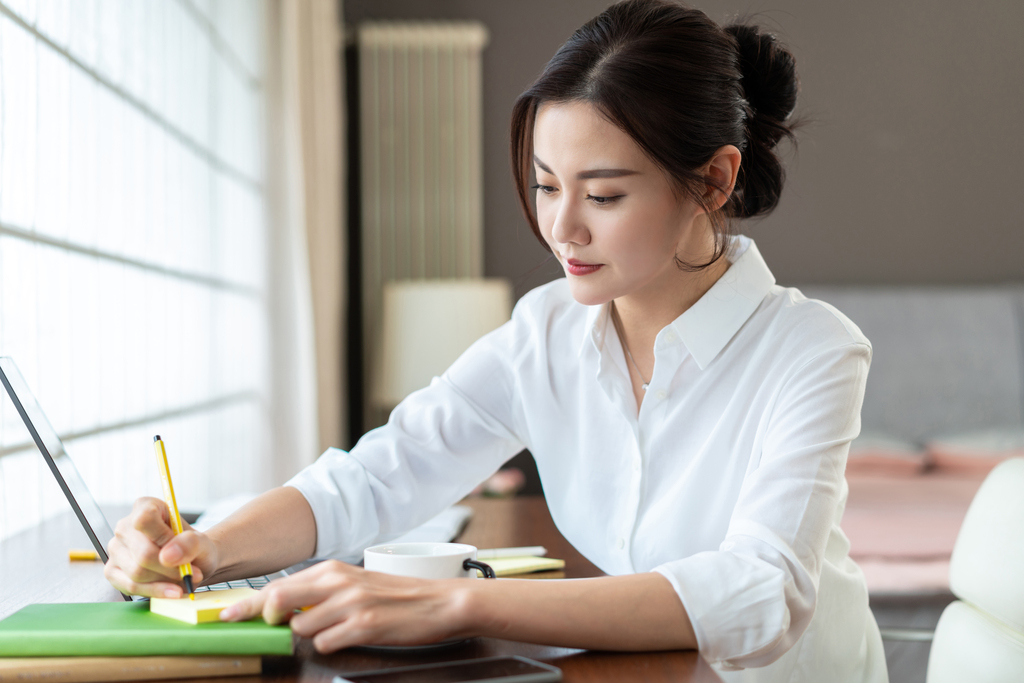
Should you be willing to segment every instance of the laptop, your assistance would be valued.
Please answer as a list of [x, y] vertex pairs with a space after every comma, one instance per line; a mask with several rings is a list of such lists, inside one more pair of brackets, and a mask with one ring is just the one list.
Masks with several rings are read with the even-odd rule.
[[[11, 357], [0, 357], [0, 379], [40, 452], [103, 563], [108, 561], [107, 546], [114, 536], [113, 528], [92, 495], [64, 447], [60, 439], [48, 420]], [[246, 586], [259, 589], [274, 579], [305, 567], [308, 563], [269, 575], [197, 588], [197, 592], [208, 590], [222, 590]], [[126, 601], [143, 598], [123, 595]]]
[[[105, 549], [114, 536], [113, 528], [96, 502], [56, 433], [43, 412], [12, 358], [0, 356], [0, 379], [39, 450], [103, 563], [109, 559]], [[438, 541], [451, 541], [460, 534], [471, 517], [472, 509], [457, 504], [393, 542]], [[319, 561], [315, 559], [305, 561], [283, 570], [269, 575], [199, 587], [196, 592], [244, 587], [261, 588], [272, 580], [301, 570]], [[126, 601], [149, 599], [122, 595]]]

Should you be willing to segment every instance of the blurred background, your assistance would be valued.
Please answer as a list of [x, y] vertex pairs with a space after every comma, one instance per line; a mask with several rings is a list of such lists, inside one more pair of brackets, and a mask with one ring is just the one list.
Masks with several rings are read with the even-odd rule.
[[[604, 0], [0, 0], [0, 355], [13, 356], [98, 499], [119, 504], [160, 491], [149, 443], [156, 432], [165, 436], [182, 508], [198, 510], [223, 497], [277, 486], [330, 446], [349, 448], [408, 392], [427, 383], [473, 339], [502, 322], [518, 296], [562, 274], [531, 234], [516, 205], [508, 165], [508, 123], [511, 104], [573, 30], [609, 5]], [[880, 570], [872, 595], [948, 597], [948, 554], [966, 506], [993, 459], [1024, 451], [1024, 241], [1018, 197], [1021, 183], [1024, 44], [1017, 37], [1024, 5], [1010, 0], [863, 2], [701, 0], [693, 3], [722, 24], [744, 17], [777, 34], [796, 56], [801, 81], [799, 146], [784, 148], [789, 176], [780, 206], [769, 218], [737, 226], [755, 239], [778, 281], [834, 303], [862, 326], [876, 347], [859, 456], [868, 485], [851, 481], [850, 539], [870, 546], [895, 505], [934, 541], [914, 557], [897, 556], [908, 583]], [[0, 539], [68, 508], [5, 397], [0, 422]], [[511, 463], [526, 474], [495, 485], [542, 494], [528, 453]], [[872, 546], [860, 562], [885, 561], [888, 550]]]

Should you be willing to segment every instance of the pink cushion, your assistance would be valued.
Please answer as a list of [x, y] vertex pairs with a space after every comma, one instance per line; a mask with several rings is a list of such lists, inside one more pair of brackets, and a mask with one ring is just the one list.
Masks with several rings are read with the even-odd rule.
[[948, 589], [948, 566], [954, 544], [968, 507], [984, 477], [953, 475], [943, 472], [931, 471], [914, 476], [848, 475], [849, 497], [841, 525], [851, 544], [850, 555], [863, 569], [871, 592], [913, 592], [928, 590]]
[[847, 476], [850, 492], [841, 526], [851, 543], [850, 555], [855, 558], [873, 557], [911, 559], [948, 559], [968, 507], [983, 478], [952, 476], [942, 473], [931, 472], [913, 477]]

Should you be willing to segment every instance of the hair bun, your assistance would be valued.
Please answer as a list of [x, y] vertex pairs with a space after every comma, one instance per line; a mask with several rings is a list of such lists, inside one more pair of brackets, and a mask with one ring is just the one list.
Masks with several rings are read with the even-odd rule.
[[[760, 32], [759, 27], [735, 24], [724, 29], [735, 38], [737, 44], [738, 66], [742, 75], [742, 84], [744, 95], [752, 110], [752, 117], [760, 123], [766, 120], [776, 124], [784, 123], [795, 110], [799, 85], [796, 72], [795, 60], [791, 53], [779, 43], [773, 34]], [[774, 138], [766, 141], [772, 147], [787, 133], [778, 129]]]
[[757, 27], [737, 24], [723, 29], [735, 39], [743, 96], [748, 106], [746, 126], [747, 142], [734, 191], [730, 199], [732, 215], [743, 219], [765, 214], [777, 207], [785, 177], [784, 168], [774, 149], [783, 136], [794, 140], [794, 126], [787, 121], [795, 109], [799, 85], [793, 55], [769, 33], [762, 33]]

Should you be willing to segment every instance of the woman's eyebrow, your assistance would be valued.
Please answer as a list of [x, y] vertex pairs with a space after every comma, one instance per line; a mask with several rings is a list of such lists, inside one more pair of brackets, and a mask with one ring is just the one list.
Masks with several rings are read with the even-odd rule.
[[577, 174], [577, 179], [614, 178], [635, 175], [638, 171], [627, 169], [596, 169], [581, 172]]
[[[583, 171], [577, 174], [577, 179], [583, 180], [587, 179], [606, 178], [615, 178], [638, 174], [637, 170], [613, 168], [611, 169], [598, 169]], [[542, 161], [534, 154], [533, 161], [542, 170], [549, 174], [554, 175], [553, 171]]]

